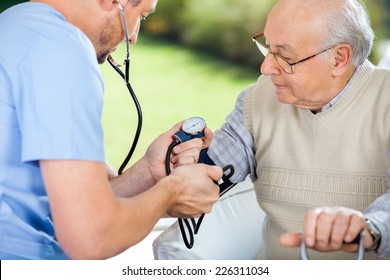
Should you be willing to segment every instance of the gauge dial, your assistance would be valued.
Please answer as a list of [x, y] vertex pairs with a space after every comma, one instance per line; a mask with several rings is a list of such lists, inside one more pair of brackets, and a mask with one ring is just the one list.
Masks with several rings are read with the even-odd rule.
[[206, 126], [205, 120], [203, 118], [199, 117], [193, 117], [184, 121], [182, 126], [182, 130], [186, 133], [193, 135], [197, 134], [203, 131]]

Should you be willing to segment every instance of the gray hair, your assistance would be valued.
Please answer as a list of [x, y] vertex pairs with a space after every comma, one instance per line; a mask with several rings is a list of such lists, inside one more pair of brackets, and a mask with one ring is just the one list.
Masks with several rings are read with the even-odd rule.
[[338, 2], [330, 7], [327, 14], [324, 19], [327, 30], [325, 34], [323, 44], [329, 47], [342, 43], [350, 45], [352, 49], [352, 53], [351, 64], [355, 66], [361, 65], [368, 57], [372, 49], [374, 38], [374, 33], [371, 27], [369, 17], [365, 5], [359, 0], [344, 0], [342, 1], [335, 1]]

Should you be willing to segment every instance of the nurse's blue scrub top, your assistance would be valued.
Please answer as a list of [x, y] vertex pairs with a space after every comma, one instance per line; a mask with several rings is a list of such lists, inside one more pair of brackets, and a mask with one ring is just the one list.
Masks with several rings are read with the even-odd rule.
[[39, 160], [83, 160], [104, 162], [103, 134], [101, 124], [104, 88], [97, 61], [95, 49], [87, 37], [76, 27], [68, 23], [62, 15], [46, 4], [28, 2], [16, 6], [0, 14], [0, 259], [64, 259], [68, 258], [55, 239], [55, 233], [48, 200], [39, 165]]

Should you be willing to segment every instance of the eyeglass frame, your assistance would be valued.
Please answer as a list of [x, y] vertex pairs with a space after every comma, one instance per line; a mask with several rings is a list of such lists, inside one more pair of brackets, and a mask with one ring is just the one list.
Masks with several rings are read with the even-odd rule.
[[[268, 54], [272, 54], [274, 57], [279, 66], [283, 69], [284, 72], [288, 74], [293, 74], [294, 72], [292, 65], [293, 66], [306, 61], [317, 56], [318, 55], [323, 53], [337, 46], [333, 46], [325, 49], [315, 54], [295, 62], [290, 62], [285, 58], [279, 54], [271, 51], [270, 48], [258, 40], [259, 38], [264, 37], [264, 32], [262, 32], [252, 37], [252, 40], [256, 45], [259, 50], [264, 56], [265, 58]], [[291, 72], [286, 71], [285, 67], [281, 66], [276, 56], [281, 59], [288, 64], [291, 70]], [[264, 53], [260, 47], [264, 48], [267, 53]]]

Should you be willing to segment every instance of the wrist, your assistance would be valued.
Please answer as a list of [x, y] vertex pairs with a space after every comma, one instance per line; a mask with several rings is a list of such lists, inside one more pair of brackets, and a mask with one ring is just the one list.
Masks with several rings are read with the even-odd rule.
[[142, 179], [144, 183], [150, 186], [156, 185], [159, 180], [155, 176], [153, 172], [153, 165], [151, 165], [145, 157], [141, 157], [132, 167], [132, 172], [134, 172], [138, 174], [142, 174]]
[[178, 191], [179, 187], [177, 186], [181, 183], [177, 180], [176, 176], [167, 176], [158, 181], [157, 185], [162, 191], [161, 195], [162, 197], [165, 201], [166, 208], [166, 212], [169, 216], [173, 217], [178, 215], [172, 211], [175, 207], [177, 204]]
[[164, 168], [164, 163], [162, 162], [151, 161], [147, 156], [143, 156], [137, 163], [140, 167], [142, 171], [143, 172], [144, 172], [148, 179], [150, 183], [154, 184], [153, 185], [158, 183], [161, 179], [167, 176], [167, 175]]
[[371, 236], [373, 241], [372, 240], [372, 244], [368, 247], [366, 248], [366, 252], [376, 252], [378, 249], [380, 245], [381, 238], [381, 234], [378, 228], [370, 219], [366, 219], [365, 225], [368, 232]]

